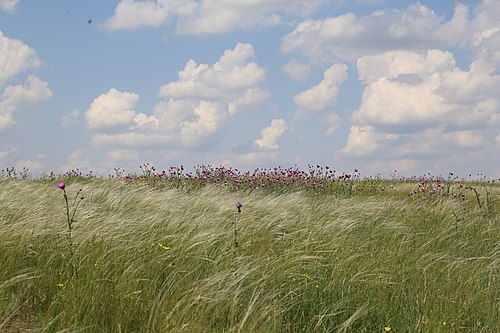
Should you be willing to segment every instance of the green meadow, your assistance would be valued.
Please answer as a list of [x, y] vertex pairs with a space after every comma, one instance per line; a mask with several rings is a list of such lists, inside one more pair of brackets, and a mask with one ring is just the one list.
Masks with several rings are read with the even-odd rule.
[[[55, 179], [24, 179], [0, 176], [0, 332], [368, 332], [500, 332], [500, 183], [464, 182], [465, 199], [448, 195], [408, 195], [419, 188], [417, 181], [390, 180], [366, 181], [354, 179], [347, 191], [293, 190], [233, 190], [209, 184], [198, 188], [178, 188], [153, 186], [146, 181], [126, 182], [122, 180], [76, 177], [65, 179], [69, 210]], [[243, 205], [239, 214], [236, 205], [239, 200]], [[449, 181], [448, 188], [459, 184]]]

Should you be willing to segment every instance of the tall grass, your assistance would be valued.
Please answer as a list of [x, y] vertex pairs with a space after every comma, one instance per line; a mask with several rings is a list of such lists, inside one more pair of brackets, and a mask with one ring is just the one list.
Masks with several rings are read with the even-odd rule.
[[[350, 196], [301, 191], [280, 194], [230, 191], [214, 186], [207, 186], [196, 190], [162, 189], [127, 184], [119, 180], [90, 179], [69, 181], [66, 188], [70, 197], [80, 189], [85, 196], [75, 216], [72, 231], [74, 253], [69, 256], [65, 202], [54, 181], [0, 178], [0, 331], [85, 332], [385, 332], [384, 326], [394, 332], [500, 332], [500, 256], [499, 185], [487, 184], [489, 205], [478, 206], [474, 195], [460, 201], [447, 196], [425, 199], [407, 196], [416, 184], [395, 181], [390, 190]], [[233, 226], [235, 217], [237, 221], [237, 256]], [[238, 215], [235, 205], [239, 199], [244, 203]]]

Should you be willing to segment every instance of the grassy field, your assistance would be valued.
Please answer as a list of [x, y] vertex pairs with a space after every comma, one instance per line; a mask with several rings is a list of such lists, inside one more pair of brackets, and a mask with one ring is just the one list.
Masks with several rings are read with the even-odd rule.
[[[500, 184], [462, 183], [466, 197], [420, 195], [418, 181], [380, 180], [374, 186], [355, 180], [347, 192], [230, 190], [212, 185], [194, 189], [153, 187], [146, 181], [129, 182], [122, 180], [73, 177], [65, 179], [70, 218], [75, 204], [79, 204], [72, 221], [70, 238], [65, 201], [55, 179], [23, 179], [0, 176], [0, 332], [423, 332], [500, 332]], [[240, 214], [235, 207], [238, 201], [243, 203]]]

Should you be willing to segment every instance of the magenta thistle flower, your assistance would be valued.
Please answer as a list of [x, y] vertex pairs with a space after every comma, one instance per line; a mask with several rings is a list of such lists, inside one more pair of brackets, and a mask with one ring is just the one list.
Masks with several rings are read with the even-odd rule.
[[60, 189], [64, 190], [65, 188], [65, 183], [63, 182], [59, 182], [57, 185], [59, 189]]
[[243, 203], [241, 201], [237, 201], [236, 206], [236, 207], [238, 211], [238, 213], [241, 213], [241, 208], [243, 207]]

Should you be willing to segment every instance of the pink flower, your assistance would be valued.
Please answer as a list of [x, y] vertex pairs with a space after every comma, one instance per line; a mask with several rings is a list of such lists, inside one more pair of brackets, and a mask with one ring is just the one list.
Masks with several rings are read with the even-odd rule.
[[59, 182], [57, 185], [59, 189], [60, 189], [64, 190], [65, 188], [65, 183], [63, 182]]
[[241, 208], [243, 207], [243, 203], [241, 201], [237, 201], [236, 206], [236, 207], [238, 211], [238, 213], [241, 213]]

